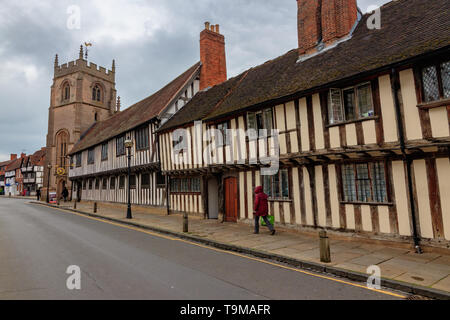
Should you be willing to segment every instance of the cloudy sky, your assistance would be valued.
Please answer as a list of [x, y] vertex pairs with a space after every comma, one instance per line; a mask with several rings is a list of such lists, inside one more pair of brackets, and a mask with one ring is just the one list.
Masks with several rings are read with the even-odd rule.
[[[228, 76], [234, 76], [247, 69], [283, 54], [297, 46], [296, 19], [296, 4], [294, 0], [142, 0], [39, 0], [2, 0], [0, 15], [0, 108], [1, 116], [0, 161], [8, 160], [10, 153], [31, 153], [45, 146], [50, 92], [52, 82], [54, 57], [57, 52], [61, 64], [78, 58], [79, 46], [86, 41], [94, 43], [89, 53], [89, 60], [99, 65], [111, 68], [112, 59], [116, 59], [116, 87], [122, 101], [122, 107], [126, 107], [153, 93], [199, 60], [199, 33], [204, 27], [205, 21], [221, 25], [221, 32], [226, 36]], [[365, 13], [370, 5], [381, 5], [389, 0], [358, 0], [359, 8]], [[80, 26], [76, 24], [77, 9], [80, 13]]]

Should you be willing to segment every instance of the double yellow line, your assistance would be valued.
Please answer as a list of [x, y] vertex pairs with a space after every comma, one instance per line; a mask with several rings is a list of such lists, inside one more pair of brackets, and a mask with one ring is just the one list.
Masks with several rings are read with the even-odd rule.
[[190, 241], [149, 231], [140, 228], [127, 225], [110, 221], [104, 219], [93, 217], [67, 210], [58, 208], [53, 208], [63, 212], [68, 213], [89, 219], [101, 222], [120, 227], [132, 230], [168, 240], [182, 242], [199, 247], [211, 250], [236, 256], [246, 259], [255, 261], [280, 268], [304, 274], [314, 277], [328, 280], [356, 287], [399, 298], [406, 299], [407, 297], [403, 295], [391, 292], [384, 290], [379, 290], [370, 288], [366, 286], [322, 275], [282, 265], [261, 259], [255, 258], [230, 251], [228, 251], [200, 244]]

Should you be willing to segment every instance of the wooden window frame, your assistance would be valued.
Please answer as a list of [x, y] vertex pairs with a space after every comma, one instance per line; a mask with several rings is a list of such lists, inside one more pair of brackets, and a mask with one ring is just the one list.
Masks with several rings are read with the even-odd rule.
[[118, 182], [119, 190], [121, 190], [125, 189], [126, 181], [125, 177], [126, 176], [122, 175], [118, 177], [119, 179], [119, 184]]
[[[270, 202], [271, 201], [291, 201], [292, 199], [291, 195], [290, 180], [291, 178], [289, 174], [289, 170], [286, 168], [282, 168], [284, 169], [279, 169], [278, 173], [277, 173], [279, 181], [278, 181], [280, 193], [280, 197], [275, 197], [273, 196], [274, 192], [274, 180], [273, 180], [275, 175], [264, 176], [260, 177], [262, 178], [262, 184], [264, 193], [266, 189], [265, 183], [267, 182], [265, 180], [268, 176], [270, 180], [270, 184], [271, 194], [268, 194]], [[287, 182], [288, 192], [288, 196], [286, 197], [283, 196], [283, 172], [286, 172], [287, 179], [286, 184]]]
[[[366, 160], [361, 160], [359, 161], [352, 161], [344, 162], [339, 165], [339, 176], [341, 196], [340, 203], [343, 204], [366, 205], [383, 206], [391, 206], [393, 205], [392, 201], [391, 188], [389, 180], [389, 171], [388, 160], [379, 161], [375, 160], [368, 161]], [[384, 179], [386, 194], [386, 202], [378, 202], [373, 199], [375, 195], [373, 188], [373, 180], [372, 165], [377, 163], [382, 164], [384, 168]], [[372, 201], [363, 202], [359, 200], [358, 189], [358, 177], [356, 168], [358, 164], [363, 164], [367, 165], [369, 178], [369, 182], [371, 191]], [[354, 176], [353, 174], [354, 179], [353, 183], [355, 188], [356, 201], [347, 201], [346, 199], [344, 181], [345, 181], [343, 176], [344, 172], [343, 167], [350, 165], [353, 167]]]
[[103, 178], [102, 181], [102, 190], [107, 190], [108, 188], [108, 178]]
[[[108, 151], [109, 147], [108, 143], [104, 143], [103, 145], [102, 143], [101, 149], [102, 147], [101, 154], [101, 161], [104, 162], [102, 161], [107, 161], [108, 159]], [[105, 151], [106, 149], [106, 153]]]
[[110, 177], [110, 180], [109, 178], [110, 182], [109, 189], [111, 190], [115, 190], [116, 188], [116, 177]]
[[[125, 135], [121, 135], [116, 138], [116, 157], [120, 157], [126, 155], [125, 140]], [[123, 148], [123, 152], [122, 150]], [[120, 147], [122, 148], [119, 148]]]
[[90, 165], [95, 164], [95, 148], [92, 148], [88, 149], [88, 151], [87, 164]]
[[[136, 190], [137, 188], [137, 176], [135, 174], [131, 174], [130, 177], [129, 181], [129, 185], [131, 190]], [[134, 183], [132, 185], [131, 183], [134, 179]]]
[[[151, 174], [149, 173], [142, 173], [140, 179], [141, 177], [141, 189], [150, 189], [151, 183]], [[143, 178], [144, 176], [148, 176], [148, 183], [144, 183], [144, 179]]]
[[[257, 134], [257, 139], [261, 138], [259, 134], [259, 131], [264, 129], [268, 130], [267, 135], [269, 137], [273, 136], [271, 130], [277, 129], [275, 127], [275, 114], [274, 107], [269, 107], [271, 108], [265, 108], [261, 110], [249, 112], [246, 113], [247, 129], [247, 130], [250, 129], [250, 124], [249, 115], [254, 113], [255, 117], [255, 123]], [[267, 121], [266, 116], [266, 111], [267, 113], [270, 109], [271, 115], [271, 128], [266, 128]], [[258, 125], [257, 117], [260, 113], [262, 117], [263, 128], [259, 128]], [[249, 137], [246, 138], [249, 139]]]
[[[431, 62], [430, 61], [417, 65], [414, 69], [415, 79], [418, 86], [417, 90], [417, 96], [419, 103], [419, 107], [423, 107], [432, 106], [436, 105], [437, 107], [441, 106], [441, 101], [444, 107], [449, 104], [450, 97], [444, 97], [443, 81], [442, 74], [441, 66], [442, 64], [450, 62], [448, 58], [442, 57]], [[423, 82], [423, 70], [431, 66], [435, 67], [437, 72], [438, 83], [439, 99], [432, 101], [425, 101], [425, 91], [424, 93], [425, 88]]]
[[76, 167], [78, 168], [82, 166], [82, 153], [78, 153], [75, 155], [75, 159]]
[[[374, 90], [373, 81], [365, 81], [360, 83], [342, 88], [330, 88], [327, 93], [328, 99], [327, 103], [328, 121], [329, 126], [341, 125], [356, 122], [364, 121], [373, 119], [377, 117], [376, 110], [374, 95]], [[359, 101], [358, 88], [362, 87], [368, 85], [370, 92], [369, 96], [370, 98], [372, 109], [373, 114], [366, 117], [362, 117], [360, 111]], [[341, 111], [343, 120], [331, 123], [331, 118], [330, 116], [332, 113], [330, 108], [332, 108], [332, 93], [337, 90], [340, 91], [340, 97]], [[349, 121], [347, 114], [345, 106], [344, 96], [344, 92], [349, 90], [353, 90], [354, 94], [355, 102], [355, 119], [350, 119]]]
[[[135, 130], [136, 150], [139, 151], [144, 151], [149, 150], [150, 146], [150, 136], [149, 127], [146, 125], [140, 127]], [[145, 143], [142, 146], [142, 142], [147, 142]], [[143, 135], [141, 134], [144, 133]]]

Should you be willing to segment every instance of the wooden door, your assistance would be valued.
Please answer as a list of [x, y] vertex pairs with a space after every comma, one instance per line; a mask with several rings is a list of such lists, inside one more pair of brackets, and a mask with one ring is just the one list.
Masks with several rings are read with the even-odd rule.
[[224, 183], [225, 199], [225, 221], [230, 222], [237, 222], [238, 216], [238, 204], [237, 183], [237, 179], [233, 177], [225, 179]]

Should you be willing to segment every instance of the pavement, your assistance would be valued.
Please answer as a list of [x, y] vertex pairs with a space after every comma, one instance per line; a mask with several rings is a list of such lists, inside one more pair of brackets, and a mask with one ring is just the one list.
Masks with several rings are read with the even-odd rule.
[[[157, 300], [167, 299], [184, 301], [189, 300], [333, 300], [387, 300], [404, 298], [405, 294], [392, 290], [371, 290], [357, 283], [302, 270], [245, 255], [229, 252], [153, 232], [42, 205], [34, 205], [22, 199], [0, 199], [0, 299], [67, 300], [94, 300], [101, 299], [114, 300], [118, 299]], [[69, 266], [77, 266], [81, 269], [80, 280], [81, 290], [68, 290], [67, 282], [71, 283], [72, 274], [66, 273]], [[142, 216], [136, 211], [136, 220], [148, 222], [150, 218], [168, 228], [178, 217]], [[219, 225], [209, 222], [208, 232], [214, 232]]]
[[[450, 299], [450, 249], [446, 255], [446, 249], [435, 252], [429, 252], [419, 255], [407, 246], [388, 243], [373, 242], [330, 236], [332, 263], [321, 263], [320, 258], [319, 242], [317, 234], [293, 232], [288, 230], [278, 228], [277, 235], [273, 237], [262, 227], [260, 235], [252, 235], [252, 226], [239, 223], [221, 223], [216, 220], [205, 220], [199, 217], [190, 217], [188, 234], [182, 233], [182, 216], [176, 214], [167, 216], [164, 209], [133, 207], [133, 221], [125, 219], [126, 213], [125, 206], [109, 204], [99, 204], [97, 213], [93, 215], [93, 203], [77, 203], [77, 212], [96, 216], [180, 237], [223, 249], [235, 251], [260, 257], [279, 261], [307, 269], [328, 273], [358, 281], [367, 281], [367, 271], [370, 266], [379, 266], [381, 273], [383, 286], [396, 289], [423, 296], [441, 299]], [[60, 207], [69, 209], [73, 209], [73, 203], [62, 203]]]

